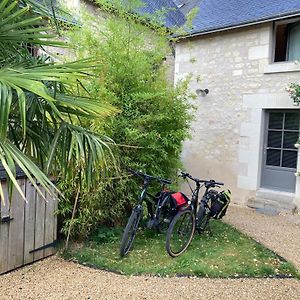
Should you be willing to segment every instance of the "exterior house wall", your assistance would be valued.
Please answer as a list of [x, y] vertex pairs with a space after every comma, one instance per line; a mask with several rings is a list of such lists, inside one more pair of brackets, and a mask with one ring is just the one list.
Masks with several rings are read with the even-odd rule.
[[[244, 204], [255, 195], [260, 186], [260, 176], [261, 170], [264, 110], [271, 108], [296, 108], [284, 88], [290, 83], [299, 81], [300, 75], [300, 65], [290, 62], [272, 64], [273, 48], [273, 23], [264, 24], [204, 35], [179, 41], [176, 46], [175, 69], [175, 82], [190, 73], [194, 74], [190, 87], [192, 91], [208, 88], [210, 93], [204, 97], [200, 95], [195, 102], [197, 108], [196, 117], [192, 129], [192, 138], [185, 142], [182, 158], [187, 170], [195, 176], [208, 179], [212, 178], [218, 181], [223, 181], [233, 191], [233, 202]], [[299, 181], [296, 185], [295, 202], [299, 193]]]

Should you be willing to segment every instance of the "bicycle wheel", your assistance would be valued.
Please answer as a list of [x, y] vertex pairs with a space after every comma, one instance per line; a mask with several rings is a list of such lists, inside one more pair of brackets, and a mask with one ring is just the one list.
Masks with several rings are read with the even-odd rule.
[[166, 239], [166, 249], [169, 255], [173, 257], [177, 257], [184, 252], [192, 241], [193, 235], [195, 228], [195, 217], [191, 208], [186, 210], [180, 211], [176, 214], [171, 223], [168, 229]]
[[197, 217], [197, 220], [196, 229], [199, 234], [203, 233], [207, 227], [210, 219], [209, 213], [208, 212], [204, 205], [200, 205]]
[[124, 232], [121, 240], [120, 251], [120, 256], [123, 257], [128, 254], [134, 240], [138, 226], [142, 213], [142, 212], [141, 208], [137, 207], [135, 207], [132, 212], [130, 217], [124, 230]]

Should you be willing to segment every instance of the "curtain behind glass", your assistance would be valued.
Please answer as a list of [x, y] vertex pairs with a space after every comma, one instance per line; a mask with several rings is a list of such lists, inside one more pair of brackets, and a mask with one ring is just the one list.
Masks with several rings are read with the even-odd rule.
[[296, 60], [300, 60], [300, 24], [298, 21], [298, 23], [291, 25], [289, 28], [288, 47], [287, 60], [291, 61]]

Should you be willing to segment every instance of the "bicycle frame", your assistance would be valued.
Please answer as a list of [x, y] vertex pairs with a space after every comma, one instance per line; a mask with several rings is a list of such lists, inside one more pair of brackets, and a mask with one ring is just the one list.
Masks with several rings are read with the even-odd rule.
[[[210, 180], [211, 181], [201, 180], [194, 178], [188, 174], [186, 174], [185, 178], [187, 181], [192, 193], [192, 197], [191, 201], [192, 209], [196, 219], [196, 224], [198, 220], [197, 215], [198, 210], [201, 203], [204, 203], [206, 209], [208, 206], [208, 202], [210, 199], [208, 195], [209, 190], [214, 187], [219, 187], [219, 185], [223, 185], [223, 183], [220, 183]], [[193, 190], [186, 178], [188, 178], [195, 182], [196, 186]], [[199, 193], [202, 187], [204, 187], [205, 185], [205, 191], [199, 202]], [[200, 184], [203, 183], [202, 185]]]
[[152, 199], [156, 199], [156, 197], [148, 193], [147, 191], [151, 181], [154, 179], [158, 180], [163, 186], [167, 184], [171, 184], [170, 180], [145, 174], [138, 171], [128, 170], [133, 174], [143, 178], [143, 182], [142, 189], [141, 193], [136, 204], [133, 208], [122, 236], [120, 248], [120, 256], [122, 257], [126, 255], [129, 251], [131, 247], [135, 237], [141, 217], [142, 219], [143, 212], [143, 201], [146, 201], [149, 216], [152, 217], [153, 215], [154, 200], [153, 203], [146, 197], [148, 196], [152, 198]]
[[[186, 179], [192, 193], [190, 205], [182, 209], [178, 210], [169, 227], [167, 232], [166, 239], [166, 249], [168, 253], [171, 257], [176, 257], [182, 254], [187, 248], [192, 241], [195, 230], [196, 230], [200, 233], [204, 228], [202, 225], [203, 220], [206, 227], [211, 215], [205, 210], [210, 208], [208, 206], [208, 202], [210, 199], [210, 195], [209, 193], [210, 189], [223, 184], [224, 183], [219, 183], [212, 180], [201, 180], [194, 177], [187, 173], [181, 172], [181, 177]], [[199, 195], [200, 189], [205, 186], [205, 191], [200, 201], [199, 200]], [[187, 178], [195, 182], [196, 186], [195, 188], [192, 188]]]
[[137, 204], [141, 204], [143, 200], [144, 200], [146, 196], [149, 196], [154, 199], [156, 197], [148, 193], [147, 192], [148, 187], [153, 179], [158, 181], [162, 183], [162, 187], [163, 189], [166, 184], [171, 184], [171, 181], [167, 179], [164, 179], [159, 177], [153, 176], [139, 172], [140, 171], [135, 171], [131, 169], [128, 169], [128, 171], [132, 173], [132, 174], [143, 178], [142, 192], [141, 193]]
[[141, 193], [140, 194], [139, 198], [135, 206], [137, 208], [142, 211], [143, 211], [143, 207], [142, 205], [143, 201], [145, 201], [147, 205], [148, 213], [150, 213], [151, 218], [153, 215], [153, 210], [152, 210], [154, 202], [152, 202], [146, 197], [149, 197], [155, 200], [155, 196], [152, 195], [147, 192], [149, 186], [151, 182], [151, 178], [145, 177], [144, 180]]

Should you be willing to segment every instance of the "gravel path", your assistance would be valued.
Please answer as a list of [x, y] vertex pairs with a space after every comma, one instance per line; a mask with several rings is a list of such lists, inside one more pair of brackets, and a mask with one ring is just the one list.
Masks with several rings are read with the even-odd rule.
[[71, 262], [67, 262], [54, 256], [32, 265], [2, 276], [0, 276], [0, 300], [13, 299], [29, 299], [33, 300], [38, 299], [48, 300], [57, 299], [63, 300], [68, 299], [128, 299], [126, 300], [138, 299], [165, 300], [170, 299], [174, 300], [178, 299], [182, 300], [191, 299], [206, 299], [243, 300], [270, 299], [274, 300], [291, 299], [299, 299], [300, 281], [293, 279], [232, 279], [232, 280], [188, 278], [162, 278], [138, 276], [124, 276], [88, 268]]
[[244, 207], [235, 206], [231, 206], [229, 211], [224, 219], [224, 221], [232, 225], [253, 238], [286, 259], [291, 262], [300, 270], [300, 215], [280, 215], [272, 216], [259, 213], [252, 209]]
[[[126, 299], [177, 300], [195, 299], [242, 300], [246, 299], [257, 300], [270, 299], [274, 300], [291, 299], [300, 299], [300, 281], [295, 279], [218, 279], [196, 278], [163, 278], [140, 276], [124, 276], [89, 268], [70, 262], [65, 261], [60, 258], [54, 256], [37, 263], [7, 274], [0, 276], [0, 300], [16, 299], [21, 300], [36, 300], [41, 299], [45, 300], [86, 299]], [[300, 217], [290, 216], [268, 216], [260, 214], [250, 209], [232, 206], [225, 220], [275, 251], [292, 262], [300, 269], [300, 240], [299, 236], [300, 222]]]

